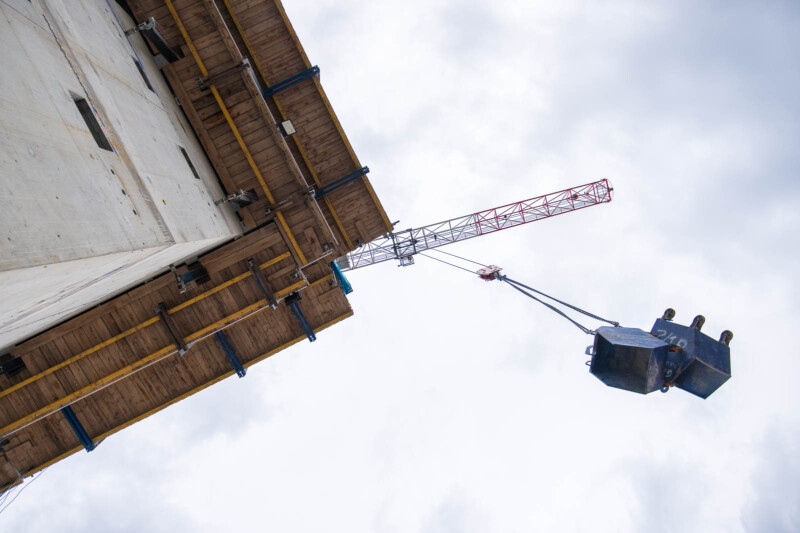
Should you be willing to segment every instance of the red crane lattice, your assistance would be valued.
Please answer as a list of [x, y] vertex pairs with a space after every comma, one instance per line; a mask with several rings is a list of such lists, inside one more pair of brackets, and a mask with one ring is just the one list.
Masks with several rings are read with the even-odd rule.
[[360, 247], [338, 261], [343, 270], [350, 270], [394, 259], [399, 260], [401, 266], [413, 264], [413, 255], [423, 251], [554, 216], [611, 201], [613, 189], [605, 178], [594, 182], [471, 214], [418, 228], [413, 228], [398, 232], [391, 232]]

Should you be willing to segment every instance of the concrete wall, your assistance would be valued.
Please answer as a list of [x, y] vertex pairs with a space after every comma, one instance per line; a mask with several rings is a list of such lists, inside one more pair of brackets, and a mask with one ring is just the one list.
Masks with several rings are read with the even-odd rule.
[[[0, 349], [44, 329], [164, 270], [169, 264], [189, 258], [240, 233], [238, 220], [228, 207], [213, 204], [223, 196], [214, 173], [140, 35], [124, 36], [124, 30], [135, 25], [116, 3], [99, 0], [43, 1], [5, 0], [0, 8], [0, 115]], [[75, 104], [75, 97], [89, 101], [113, 151], [99, 148]], [[179, 148], [184, 147], [200, 178], [196, 179]], [[135, 65], [139, 61], [154, 90], [149, 89]]]

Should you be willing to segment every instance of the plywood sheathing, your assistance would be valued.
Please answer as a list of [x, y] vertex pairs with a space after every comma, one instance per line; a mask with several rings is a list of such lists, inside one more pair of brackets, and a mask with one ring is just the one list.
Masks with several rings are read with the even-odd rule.
[[[96, 442], [234, 373], [213, 333], [222, 330], [245, 368], [307, 338], [285, 303], [271, 309], [246, 264], [250, 258], [259, 266], [279, 301], [294, 291], [302, 291], [301, 308], [315, 333], [353, 314], [327, 266], [329, 261], [391, 229], [388, 219], [365, 176], [319, 200], [308, 194], [310, 188], [323, 186], [362, 168], [316, 77], [264, 100], [259, 89], [311, 67], [280, 3], [264, 0], [177, 0], [173, 1], [131, 0], [129, 5], [139, 20], [154, 17], [163, 36], [185, 56], [163, 70], [227, 191], [254, 190], [259, 200], [239, 211], [249, 233], [199, 258], [210, 280], [181, 295], [170, 272], [17, 346], [10, 354], [23, 358], [27, 369], [15, 377], [0, 376], [0, 437], [8, 440], [5, 457], [0, 456], [0, 488], [17, 482], [17, 469], [26, 476], [83, 448], [59, 409], [69, 404], [91, 438]], [[191, 348], [180, 356], [166, 327], [153, 310], [163, 301], [175, 327]], [[290, 118], [298, 132], [285, 140], [277, 131], [276, 121]], [[246, 58], [251, 68], [238, 68]]]

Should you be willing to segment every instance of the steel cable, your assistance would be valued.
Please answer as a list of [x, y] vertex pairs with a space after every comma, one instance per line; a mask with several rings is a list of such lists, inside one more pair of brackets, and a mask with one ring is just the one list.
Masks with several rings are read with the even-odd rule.
[[455, 268], [463, 270], [471, 274], [476, 275], [478, 275], [473, 271], [468, 269], [454, 264], [425, 254], [421, 252], [417, 252], [419, 253], [417, 254], [451, 266]]
[[446, 252], [438, 248], [434, 248], [430, 251], [434, 251], [448, 255], [462, 260], [476, 264], [482, 267], [486, 267], [488, 265], [462, 257], [452, 253]]
[[620, 327], [618, 322], [609, 320], [598, 316], [568, 303], [562, 301], [514, 280], [511, 279], [505, 276], [501, 276], [502, 279], [513, 285], [517, 285], [557, 302], [575, 311], [600, 321], [611, 324], [616, 327]]
[[512, 287], [527, 296], [547, 307], [573, 324], [583, 332], [590, 335], [594, 335], [596, 331], [590, 330], [567, 315], [561, 310], [529, 293], [509, 281], [505, 276], [502, 276], [497, 279], [507, 282]]
[[[524, 289], [531, 291], [577, 312], [589, 317], [612, 325], [618, 327], [619, 323], [615, 321], [609, 320], [551, 296], [538, 290], [502, 275], [495, 278], [504, 281], [510, 286], [525, 295], [540, 303], [567, 320], [577, 327], [583, 332], [590, 335], [594, 335], [595, 331], [588, 328], [578, 322], [553, 305], [538, 298]], [[418, 254], [453, 267], [470, 273], [477, 276], [477, 273], [468, 269], [420, 252]], [[460, 256], [437, 249], [432, 250], [472, 263], [485, 267], [486, 265]]]

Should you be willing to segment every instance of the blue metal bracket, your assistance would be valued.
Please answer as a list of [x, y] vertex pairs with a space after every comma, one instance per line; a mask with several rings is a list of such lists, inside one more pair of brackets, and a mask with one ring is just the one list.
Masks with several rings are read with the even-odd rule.
[[301, 328], [308, 338], [310, 342], [314, 342], [316, 340], [316, 336], [299, 306], [300, 293], [294, 293], [285, 299], [285, 302], [291, 310], [298, 322]]
[[228, 360], [240, 379], [246, 375], [246, 370], [241, 364], [226, 337], [220, 330], [214, 334], [217, 341], [222, 348]]
[[352, 286], [344, 275], [341, 269], [336, 261], [329, 262], [329, 264], [335, 279], [345, 295], [349, 294], [353, 292]]
[[315, 190], [315, 197], [320, 198], [352, 182], [358, 178], [365, 175], [370, 171], [368, 167], [362, 167], [362, 168]]
[[263, 90], [263, 94], [264, 98], [268, 98], [305, 80], [319, 74], [320, 70], [318, 66], [314, 66], [277, 83]]
[[81, 423], [69, 405], [62, 408], [61, 411], [67, 420], [80, 442], [88, 453], [96, 449], [96, 445], [91, 439]]

